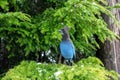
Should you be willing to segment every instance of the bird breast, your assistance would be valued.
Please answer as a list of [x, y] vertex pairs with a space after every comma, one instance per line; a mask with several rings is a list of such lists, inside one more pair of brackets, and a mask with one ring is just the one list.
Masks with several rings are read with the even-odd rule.
[[71, 41], [61, 41], [60, 46], [61, 53], [64, 58], [68, 59], [72, 59], [74, 54], [74, 52], [73, 45]]

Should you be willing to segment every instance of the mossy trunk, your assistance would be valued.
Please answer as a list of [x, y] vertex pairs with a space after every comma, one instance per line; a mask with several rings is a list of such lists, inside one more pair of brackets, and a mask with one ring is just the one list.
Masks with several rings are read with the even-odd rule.
[[[118, 72], [119, 74], [120, 72], [120, 41], [118, 40], [114, 40], [111, 42], [107, 41], [103, 44], [101, 44], [101, 48], [98, 53], [97, 56], [98, 54], [98, 56], [103, 62], [106, 68], [110, 70], [114, 70]], [[104, 20], [105, 20], [108, 25], [108, 28], [114, 32], [118, 35], [120, 35], [120, 27], [119, 29], [120, 25], [117, 26], [114, 21], [114, 20], [109, 17], [105, 15], [103, 15]], [[120, 22], [120, 9], [112, 9], [111, 11], [118, 21]], [[118, 3], [120, 3], [120, 0], [106, 0], [108, 1], [108, 5], [113, 6]]]

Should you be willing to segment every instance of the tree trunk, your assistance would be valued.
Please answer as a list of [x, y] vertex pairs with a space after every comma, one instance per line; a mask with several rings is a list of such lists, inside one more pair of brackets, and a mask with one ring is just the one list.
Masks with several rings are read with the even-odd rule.
[[5, 42], [1, 37], [0, 40], [0, 72], [1, 74], [3, 70], [4, 71], [7, 67], [8, 69], [8, 61], [6, 60], [8, 60], [7, 56], [7, 52], [5, 48]]
[[[101, 47], [99, 54], [98, 54], [100, 59], [102, 60], [106, 68], [110, 70], [114, 70], [118, 72], [119, 74], [120, 72], [120, 41], [114, 40], [112, 42], [106, 41]], [[111, 18], [105, 15], [103, 17], [104, 19], [107, 23], [108, 24], [108, 28], [114, 32], [118, 35], [120, 35], [120, 31], [119, 33], [120, 29], [119, 28]], [[111, 11], [118, 21], [120, 22], [120, 10], [118, 9], [112, 9]], [[120, 0], [107, 0], [108, 4], [108, 5], [113, 6], [117, 3], [120, 3]]]

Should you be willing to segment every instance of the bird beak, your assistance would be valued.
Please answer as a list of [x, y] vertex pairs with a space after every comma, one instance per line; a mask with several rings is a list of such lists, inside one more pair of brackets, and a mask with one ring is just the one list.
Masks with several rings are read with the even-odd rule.
[[63, 31], [61, 30], [58, 31], [62, 34], [63, 34]]
[[59, 30], [57, 30], [61, 33], [63, 31]]

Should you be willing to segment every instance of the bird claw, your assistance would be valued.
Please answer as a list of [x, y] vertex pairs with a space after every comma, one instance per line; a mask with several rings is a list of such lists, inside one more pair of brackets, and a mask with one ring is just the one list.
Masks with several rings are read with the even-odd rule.
[[65, 59], [64, 64], [71, 66], [75, 63], [71, 60], [66, 60]]

